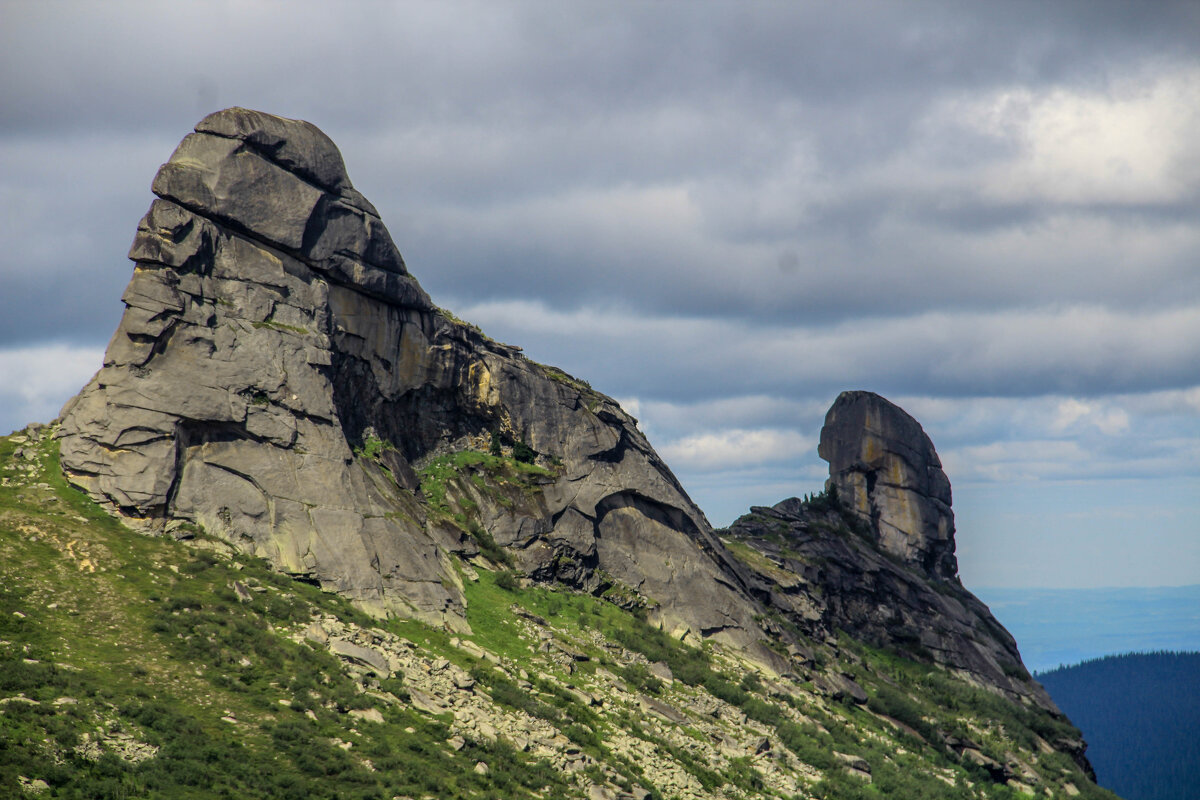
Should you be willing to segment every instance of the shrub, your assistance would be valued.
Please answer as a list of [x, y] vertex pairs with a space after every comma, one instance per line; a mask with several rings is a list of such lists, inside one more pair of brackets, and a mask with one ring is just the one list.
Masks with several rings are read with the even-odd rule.
[[497, 544], [489, 532], [477, 523], [469, 523], [468, 527], [473, 538], [484, 556], [494, 563], [506, 566], [510, 566], [512, 562], [510, 554]]
[[516, 572], [511, 570], [505, 570], [496, 575], [495, 583], [497, 587], [509, 592], [514, 592], [518, 591], [520, 587], [518, 581]]
[[535, 462], [537, 454], [529, 445], [524, 442], [517, 442], [513, 447], [513, 456], [514, 460], [524, 463], [531, 464]]

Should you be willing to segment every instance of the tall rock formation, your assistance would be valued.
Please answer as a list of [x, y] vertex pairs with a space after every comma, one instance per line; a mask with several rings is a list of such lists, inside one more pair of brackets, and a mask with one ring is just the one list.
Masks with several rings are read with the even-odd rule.
[[951, 488], [932, 443], [918, 422], [899, 407], [876, 394], [864, 391], [842, 392], [828, 412], [820, 436], [818, 455], [830, 463], [830, 482], [849, 509], [872, 530], [881, 550], [923, 570], [933, 579], [957, 581]]
[[[187, 136], [153, 181], [154, 201], [138, 229], [129, 257], [136, 263], [122, 322], [110, 342], [102, 369], [62, 413], [61, 456], [68, 478], [129, 520], [157, 530], [189, 521], [290, 573], [344, 594], [377, 614], [404, 614], [461, 626], [462, 597], [452, 556], [475, 557], [482, 549], [538, 578], [555, 578], [596, 592], [617, 583], [640, 595], [665, 627], [726, 640], [762, 653], [756, 605], [739, 587], [739, 572], [699, 511], [626, 413], [614, 401], [559, 371], [540, 365], [436, 308], [409, 272], [373, 206], [353, 188], [334, 143], [311, 124], [238, 108], [209, 115]], [[532, 447], [541, 469], [521, 469], [513, 459], [471, 454], [489, 450], [493, 437], [499, 445]]]
[[[819, 641], [841, 630], [858, 639], [963, 672], [977, 682], [1058, 713], [1047, 693], [1026, 673], [1015, 641], [980, 600], [963, 588], [957, 577], [951, 490], [932, 442], [915, 419], [889, 401], [868, 391], [842, 392], [827, 414], [817, 452], [831, 464], [826, 494], [805, 500], [792, 497], [770, 507], [755, 507], [722, 533], [726, 538], [751, 548], [738, 550], [755, 577], [751, 593], [808, 636]], [[1064, 742], [1061, 749], [1080, 754], [1082, 743]]]

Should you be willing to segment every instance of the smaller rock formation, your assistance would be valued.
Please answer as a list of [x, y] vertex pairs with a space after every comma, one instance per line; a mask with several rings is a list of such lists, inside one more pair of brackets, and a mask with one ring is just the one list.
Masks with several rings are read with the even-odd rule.
[[[770, 507], [755, 507], [721, 534], [754, 576], [750, 592], [813, 641], [823, 641], [841, 631], [859, 640], [964, 673], [980, 684], [1059, 714], [1051, 699], [1024, 668], [1015, 641], [981, 602], [958, 582], [950, 485], [932, 443], [915, 419], [894, 404], [872, 392], [842, 392], [828, 412], [820, 440], [819, 454], [831, 463], [826, 493], [803, 500], [792, 497]], [[1079, 755], [1082, 745], [1068, 742], [1059, 749]]]
[[954, 522], [950, 483], [929, 437], [916, 420], [899, 407], [876, 394], [864, 391], [842, 392], [828, 412], [820, 437], [818, 455], [830, 463], [830, 482], [849, 509], [871, 529], [881, 550], [919, 568], [935, 580], [957, 581], [957, 564], [954, 552]]

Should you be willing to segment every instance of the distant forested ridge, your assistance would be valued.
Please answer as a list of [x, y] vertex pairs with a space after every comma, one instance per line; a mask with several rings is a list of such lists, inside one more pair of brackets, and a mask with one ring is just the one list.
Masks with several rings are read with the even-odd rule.
[[1096, 771], [1099, 784], [1130, 800], [1182, 800], [1200, 797], [1200, 652], [1153, 652], [1107, 656], [1035, 675], [1062, 709], [1083, 732], [1089, 746], [1087, 754]]

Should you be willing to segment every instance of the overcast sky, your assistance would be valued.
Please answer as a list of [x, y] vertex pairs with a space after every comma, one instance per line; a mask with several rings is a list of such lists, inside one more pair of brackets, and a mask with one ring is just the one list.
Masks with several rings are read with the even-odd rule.
[[1075, 2], [383, 3], [272, 2], [0, 2], [0, 430], [51, 419], [99, 366], [133, 267], [125, 258], [157, 167], [204, 114], [237, 104], [314, 122], [340, 145], [353, 183], [377, 206], [412, 271], [440, 305], [619, 398], [715, 524], [726, 524], [749, 507], [820, 489], [828, 468], [814, 453], [823, 415], [841, 389], [877, 390], [914, 414], [933, 438], [954, 487], [961, 572], [968, 587], [1200, 584], [1200, 3]]

